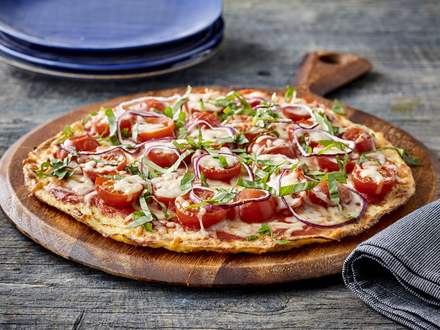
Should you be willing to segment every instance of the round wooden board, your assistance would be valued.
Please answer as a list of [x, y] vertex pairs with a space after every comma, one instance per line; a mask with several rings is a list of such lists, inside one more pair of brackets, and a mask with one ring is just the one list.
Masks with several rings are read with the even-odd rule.
[[[423, 166], [412, 169], [417, 184], [416, 193], [404, 206], [382, 218], [379, 224], [358, 236], [344, 239], [340, 242], [313, 245], [284, 252], [259, 255], [243, 254], [191, 253], [187, 254], [171, 252], [163, 249], [153, 249], [133, 246], [105, 238], [85, 225], [32, 197], [24, 186], [21, 162], [35, 146], [54, 135], [66, 125], [82, 118], [87, 114], [98, 109], [102, 106], [113, 106], [135, 95], [115, 99], [105, 103], [88, 105], [41, 126], [24, 136], [11, 147], [2, 158], [0, 170], [0, 204], [6, 214], [21, 232], [42, 246], [63, 257], [112, 274], [138, 280], [204, 287], [217, 286], [258, 285], [272, 284], [319, 277], [340, 272], [344, 259], [360, 243], [405, 215], [435, 199], [437, 192], [437, 165], [435, 159], [423, 145], [407, 133], [376, 117], [348, 107], [348, 117], [355, 122], [363, 124], [383, 133], [395, 145], [406, 149], [422, 161]], [[169, 95], [176, 92], [183, 93], [183, 88], [151, 92], [138, 95]], [[302, 96], [315, 99], [325, 103], [330, 102], [303, 89]]]

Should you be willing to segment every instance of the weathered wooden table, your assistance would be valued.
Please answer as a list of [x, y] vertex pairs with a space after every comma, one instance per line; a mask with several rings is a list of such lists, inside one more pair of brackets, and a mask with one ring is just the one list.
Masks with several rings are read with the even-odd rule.
[[[133, 82], [90, 82], [64, 81], [16, 71], [0, 64], [0, 153], [4, 151], [22, 135], [40, 123], [81, 105], [144, 90], [172, 87], [184, 84], [280, 87], [290, 82], [304, 52], [319, 49], [332, 49], [357, 53], [371, 60], [375, 68], [373, 73], [332, 95], [356, 107], [378, 115], [403, 128], [418, 138], [440, 155], [440, 4], [437, 0], [421, 1], [267, 1], [230, 0], [225, 3], [226, 39], [218, 55], [206, 63], [180, 73], [155, 79]], [[289, 284], [271, 288], [223, 289], [203, 290], [141, 283], [114, 277], [65, 260], [49, 252], [20, 234], [1, 214], [0, 226], [0, 328], [110, 328], [232, 328], [262, 329], [295, 328], [390, 328], [399, 326], [368, 308], [343, 286], [340, 276]]]

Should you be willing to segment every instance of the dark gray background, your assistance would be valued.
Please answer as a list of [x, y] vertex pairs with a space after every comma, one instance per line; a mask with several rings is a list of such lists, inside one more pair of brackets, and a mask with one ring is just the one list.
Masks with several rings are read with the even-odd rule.
[[[21, 136], [39, 124], [82, 105], [140, 91], [186, 85], [205, 85], [282, 87], [291, 81], [302, 57], [308, 51], [323, 49], [355, 52], [369, 59], [375, 65], [373, 73], [330, 96], [384, 118], [410, 132], [440, 155], [440, 94], [440, 1], [258, 1], [240, 0], [225, 2], [226, 39], [219, 53], [209, 61], [186, 71], [159, 78], [134, 82], [89, 82], [67, 81], [16, 71], [0, 64], [0, 153], [4, 151]], [[391, 328], [399, 326], [368, 308], [344, 287], [339, 276], [269, 288], [204, 290], [140, 283], [111, 276], [65, 260], [47, 251], [20, 234], [1, 213], [0, 221], [0, 327], [81, 328], [232, 328], [264, 329], [295, 328]]]

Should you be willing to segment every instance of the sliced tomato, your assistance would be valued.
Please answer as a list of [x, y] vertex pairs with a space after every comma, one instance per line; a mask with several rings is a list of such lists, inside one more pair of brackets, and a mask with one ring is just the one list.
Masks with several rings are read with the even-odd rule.
[[[99, 144], [96, 139], [88, 135], [84, 135], [80, 136], [74, 137], [68, 139], [64, 142], [64, 146], [68, 147], [72, 147], [77, 151], [95, 151]], [[59, 159], [63, 159], [68, 156], [68, 152], [62, 149], [60, 149], [55, 153], [55, 157]]]
[[296, 152], [294, 146], [288, 141], [271, 136], [267, 135], [268, 136], [262, 136], [258, 138], [252, 143], [249, 147], [250, 152], [258, 154], [281, 154], [286, 156], [292, 158], [296, 157]]
[[386, 165], [379, 165], [369, 164], [366, 166], [376, 166], [375, 172], [378, 172], [378, 177], [374, 178], [370, 176], [368, 172], [365, 172], [365, 164], [357, 164], [354, 169], [352, 174], [352, 178], [353, 184], [357, 191], [364, 194], [371, 196], [380, 197], [384, 197], [387, 193], [391, 191], [395, 184], [396, 180], [396, 176], [395, 171]]
[[[322, 155], [316, 158], [319, 166], [321, 170], [331, 172], [339, 171], [339, 166], [334, 156], [322, 156]], [[355, 163], [353, 160], [349, 160], [346, 165], [345, 167], [345, 171], [349, 173], [351, 173], [355, 165]]]
[[[307, 191], [307, 195], [311, 202], [315, 204], [320, 205], [324, 207], [334, 206], [333, 202], [330, 199], [330, 195], [328, 186], [327, 182], [322, 182], [312, 189]], [[351, 193], [349, 189], [342, 185], [338, 186], [339, 197], [342, 204], [348, 204], [351, 200]]]
[[136, 210], [130, 205], [131, 206], [119, 207], [115, 207], [108, 205], [105, 201], [100, 198], [96, 196], [91, 200], [92, 205], [93, 205], [99, 208], [102, 213], [110, 217], [120, 216], [125, 217], [133, 213]]
[[155, 109], [161, 112], [166, 108], [166, 105], [164, 103], [157, 100], [151, 99], [149, 99], [143, 102], [147, 105], [147, 109], [150, 111]]
[[138, 199], [143, 189], [139, 189], [139, 190], [132, 193], [124, 193], [115, 189], [114, 185], [115, 185], [116, 180], [111, 179], [98, 176], [95, 181], [97, 193], [102, 200], [109, 205], [116, 207], [123, 207], [128, 206]]
[[216, 167], [209, 168], [202, 165], [200, 165], [200, 170], [205, 176], [205, 177], [209, 179], [223, 181], [228, 182], [233, 178], [239, 176], [241, 172], [241, 165], [239, 162], [229, 167], [224, 168]]
[[288, 118], [295, 122], [304, 121], [305, 121], [311, 118], [311, 116], [309, 112], [302, 107], [294, 106], [284, 106], [282, 109], [283, 114]]
[[355, 142], [355, 151], [359, 152], [360, 153], [367, 152], [375, 149], [375, 143], [373, 137], [367, 132], [361, 128], [356, 127], [352, 127], [350, 128], [349, 128], [343, 133], [342, 138], [348, 140], [350, 140]]
[[[216, 114], [211, 112], [193, 112], [193, 115], [194, 119], [198, 120], [202, 120], [213, 126], [219, 126], [221, 123]], [[207, 125], [203, 124], [201, 124], [200, 127], [207, 127]]]
[[97, 176], [107, 175], [116, 173], [124, 169], [127, 164], [127, 158], [124, 152], [118, 150], [114, 150], [98, 156], [91, 157], [96, 160], [94, 167], [84, 165], [84, 162], [91, 162], [90, 158], [87, 158], [81, 161], [84, 174], [88, 176], [91, 180], [95, 180]]
[[267, 130], [262, 128], [256, 127], [253, 124], [253, 120], [251, 116], [245, 115], [234, 115], [230, 117], [229, 117], [226, 124], [233, 127], [241, 133], [244, 134], [247, 139], [251, 141], [253, 140], [259, 135], [267, 131]]
[[[249, 223], [261, 223], [266, 221], [272, 218], [275, 213], [276, 207], [276, 201], [271, 197], [268, 199], [263, 201], [255, 202], [249, 202], [245, 204], [239, 206], [239, 215], [242, 221]], [[266, 192], [260, 190], [247, 188], [239, 192], [238, 197], [241, 200], [257, 198], [266, 195]]]
[[[188, 194], [178, 197], [175, 202], [176, 212], [178, 222], [183, 225], [190, 228], [196, 229], [200, 229], [200, 220], [204, 228], [208, 228], [213, 225], [227, 218], [227, 210], [219, 208], [209, 209], [211, 210], [206, 209], [202, 211], [198, 208], [188, 208], [187, 205], [193, 204], [190, 199]], [[205, 192], [198, 195], [207, 199], [211, 198], [213, 196], [209, 192]], [[205, 196], [201, 195], [205, 194]]]
[[148, 118], [143, 118], [145, 123], [158, 125], [158, 127], [152, 130], [138, 132], [138, 139], [137, 137], [138, 142], [142, 142], [147, 141], [152, 139], [156, 139], [166, 137], [174, 136], [174, 131], [175, 125], [173, 120], [167, 117], [146, 117]]
[[162, 149], [153, 149], [148, 153], [147, 158], [156, 164], [162, 167], [169, 167], [173, 165], [178, 159], [179, 158], [177, 154], [171, 151], [167, 151]]

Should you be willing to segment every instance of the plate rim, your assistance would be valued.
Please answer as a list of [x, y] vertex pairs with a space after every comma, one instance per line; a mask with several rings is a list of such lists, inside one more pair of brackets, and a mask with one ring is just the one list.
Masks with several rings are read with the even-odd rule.
[[0, 17], [0, 31], [16, 38], [37, 46], [69, 51], [97, 52], [120, 51], [128, 51], [143, 48], [153, 47], [167, 45], [165, 44], [181, 41], [203, 31], [213, 24], [223, 13], [223, 0], [208, 0], [211, 1], [218, 1], [219, 9], [210, 22], [206, 26], [199, 28], [180, 36], [176, 39], [150, 44], [134, 44], [130, 45], [128, 44], [119, 46], [105, 47], [94, 47], [90, 45], [86, 47], [79, 46], [69, 46], [69, 44], [61, 43], [51, 43], [44, 39], [34, 37], [18, 30], [8, 24], [4, 23]]

